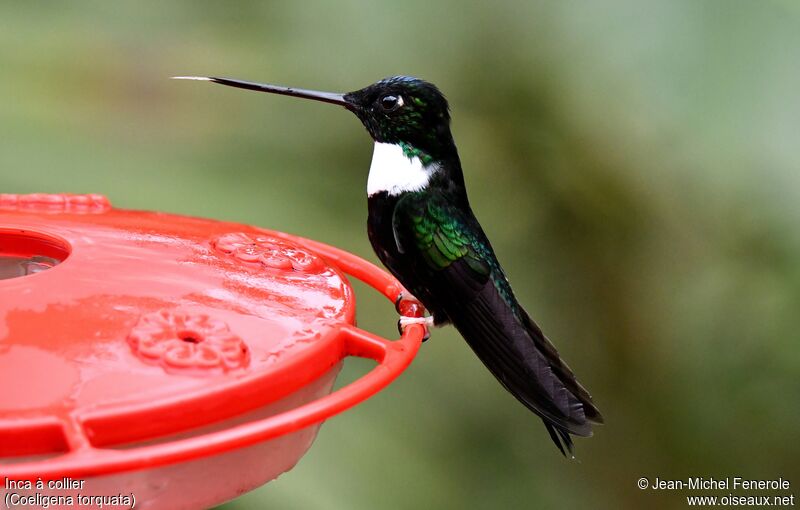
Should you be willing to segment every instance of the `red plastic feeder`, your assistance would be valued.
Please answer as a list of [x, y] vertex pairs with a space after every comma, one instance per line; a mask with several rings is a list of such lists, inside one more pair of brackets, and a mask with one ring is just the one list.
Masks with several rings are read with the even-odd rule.
[[[116, 496], [135, 498], [136, 508], [206, 508], [246, 492], [291, 469], [310, 446], [322, 421], [364, 400], [390, 383], [414, 358], [424, 333], [422, 326], [410, 326], [399, 341], [388, 341], [355, 327], [355, 299], [344, 272], [362, 280], [394, 302], [402, 288], [391, 276], [364, 260], [322, 243], [244, 225], [157, 213], [116, 210], [100, 195], [38, 195], [0, 195], [0, 485], [32, 505], [38, 497], [60, 497], [93, 506], [87, 497]], [[332, 393], [333, 384], [345, 357], [369, 357], [379, 364], [360, 379]], [[404, 311], [417, 317], [423, 310], [409, 301]]]

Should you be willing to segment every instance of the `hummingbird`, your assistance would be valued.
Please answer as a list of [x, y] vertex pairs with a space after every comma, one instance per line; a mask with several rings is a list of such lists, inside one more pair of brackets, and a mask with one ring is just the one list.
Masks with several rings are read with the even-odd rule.
[[374, 141], [374, 151], [367, 181], [368, 209], [368, 236], [378, 258], [415, 298], [422, 303], [430, 315], [422, 318], [401, 317], [399, 327], [422, 322], [427, 327], [452, 324], [498, 381], [526, 407], [541, 418], [552, 440], [564, 456], [573, 456], [572, 436], [592, 436], [592, 425], [604, 422], [591, 397], [559, 355], [556, 349], [518, 301], [486, 235], [470, 206], [459, 156], [450, 128], [450, 110], [445, 96], [434, 84], [414, 77], [398, 76], [386, 78], [359, 90], [343, 94], [279, 86], [218, 77], [185, 76], [173, 78], [207, 81], [228, 86], [319, 101], [343, 107], [356, 115]]

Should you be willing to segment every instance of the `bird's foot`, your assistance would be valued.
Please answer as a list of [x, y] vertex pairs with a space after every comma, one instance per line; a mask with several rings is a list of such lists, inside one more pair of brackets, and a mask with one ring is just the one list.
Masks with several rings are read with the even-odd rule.
[[418, 299], [407, 291], [401, 291], [398, 295], [394, 302], [397, 313], [403, 316], [415, 315], [418, 310], [420, 314], [424, 313], [424, 307]]
[[406, 327], [413, 324], [421, 324], [425, 326], [425, 333], [422, 341], [424, 342], [430, 338], [430, 329], [434, 324], [433, 317], [424, 317], [425, 310], [424, 306], [417, 298], [407, 291], [403, 290], [398, 295], [395, 301], [395, 306], [396, 310], [401, 316], [397, 324], [398, 332], [402, 335]]
[[402, 316], [398, 321], [398, 332], [402, 335], [406, 327], [410, 325], [420, 324], [425, 326], [425, 332], [422, 341], [424, 342], [430, 338], [430, 330], [434, 325], [434, 320], [432, 316], [424, 317], [414, 317]]

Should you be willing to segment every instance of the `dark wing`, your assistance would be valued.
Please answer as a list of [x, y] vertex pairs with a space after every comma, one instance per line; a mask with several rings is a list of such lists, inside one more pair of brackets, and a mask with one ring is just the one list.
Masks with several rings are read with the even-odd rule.
[[556, 350], [517, 302], [509, 285], [480, 226], [470, 212], [454, 206], [440, 193], [429, 191], [424, 194], [412, 194], [400, 200], [395, 211], [394, 226], [399, 249], [416, 260], [416, 279], [426, 287], [425, 293], [436, 297], [436, 308], [442, 308], [474, 351], [505, 388], [521, 402], [542, 418], [556, 445], [564, 452], [561, 442], [571, 451], [572, 443], [569, 434], [590, 436], [592, 423], [601, 423], [602, 419], [589, 394], [577, 381], [570, 369], [561, 360]]

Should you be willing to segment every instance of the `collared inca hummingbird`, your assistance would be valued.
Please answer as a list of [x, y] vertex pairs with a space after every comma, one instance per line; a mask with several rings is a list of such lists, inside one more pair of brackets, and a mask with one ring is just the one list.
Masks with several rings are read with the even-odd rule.
[[[469, 203], [460, 161], [451, 132], [448, 101], [435, 85], [413, 77], [398, 76], [385, 79], [354, 92], [338, 94], [212, 77], [175, 77], [208, 81], [233, 87], [310, 99], [342, 106], [356, 115], [374, 140], [374, 151], [368, 178], [368, 235], [374, 251], [385, 266], [431, 313], [422, 320], [427, 326], [453, 324], [485, 365], [507, 390], [542, 419], [553, 441], [562, 453], [572, 452], [573, 444], [570, 435], [591, 436], [593, 424], [603, 423], [601, 414], [568, 366], [561, 360], [557, 351], [517, 300], [488, 240]], [[401, 327], [421, 319], [401, 318]]]

